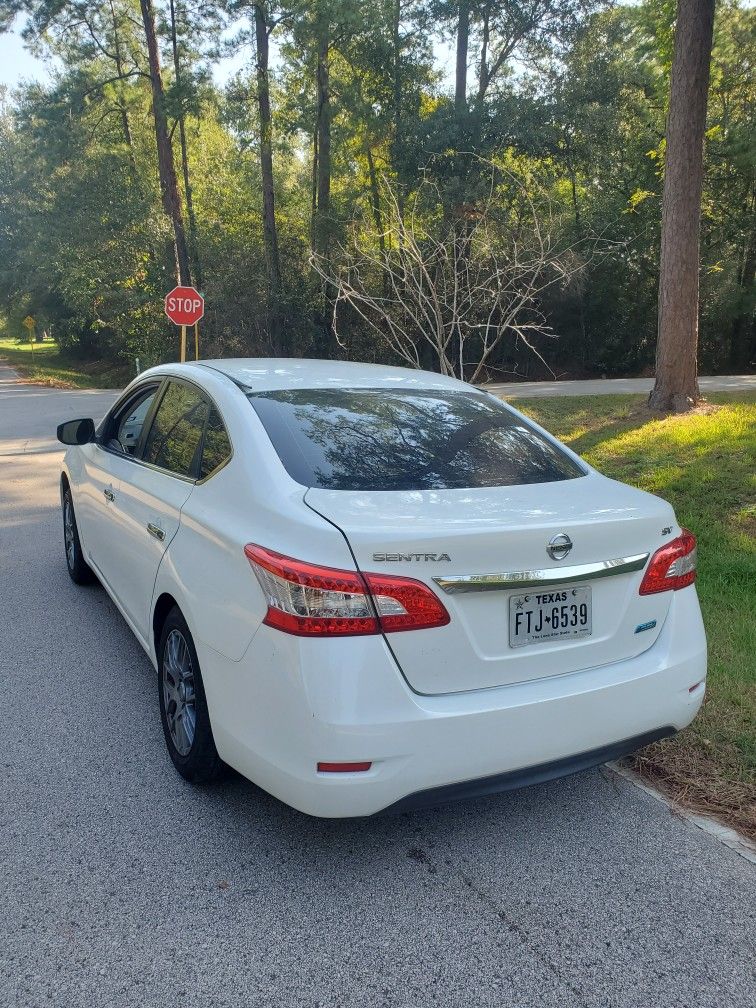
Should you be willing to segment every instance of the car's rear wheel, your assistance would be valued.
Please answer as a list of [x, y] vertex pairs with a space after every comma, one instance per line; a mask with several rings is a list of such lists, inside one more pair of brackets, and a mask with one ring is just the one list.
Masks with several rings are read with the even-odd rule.
[[91, 584], [95, 579], [94, 573], [84, 559], [81, 547], [70, 488], [66, 488], [63, 493], [62, 502], [65, 552], [68, 571], [71, 578], [77, 585]]
[[208, 782], [217, 778], [223, 770], [223, 764], [218, 755], [213, 738], [198, 658], [191, 633], [180, 610], [175, 606], [168, 615], [162, 629], [158, 646], [159, 694], [161, 717], [167, 747], [174, 766], [183, 778], [194, 783]]

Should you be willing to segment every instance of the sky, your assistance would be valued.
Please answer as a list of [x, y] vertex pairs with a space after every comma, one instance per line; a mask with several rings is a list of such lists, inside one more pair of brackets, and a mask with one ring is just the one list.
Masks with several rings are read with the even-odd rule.
[[[21, 22], [18, 18], [13, 31], [0, 35], [0, 86], [14, 87], [24, 80], [48, 81], [51, 60], [41, 60], [33, 56], [26, 48], [20, 35]], [[249, 50], [226, 59], [220, 60], [214, 68], [213, 76], [218, 84], [223, 84], [231, 75], [239, 70], [249, 59]]]
[[[0, 86], [6, 86], [11, 89], [24, 80], [48, 81], [50, 76], [50, 68], [53, 64], [51, 60], [41, 60], [32, 55], [26, 48], [20, 35], [21, 19], [17, 19], [14, 30], [0, 35]], [[219, 61], [213, 66], [213, 76], [216, 83], [221, 86], [250, 60], [251, 54], [249, 48]], [[453, 74], [453, 65], [452, 54], [448, 44], [439, 39], [435, 47], [435, 55], [450, 81]], [[275, 61], [275, 51], [271, 51], [271, 60]]]
[[48, 78], [47, 64], [31, 55], [24, 47], [18, 31], [14, 31], [6, 34], [0, 34], [0, 85], [5, 85], [12, 88], [24, 79], [44, 80]]

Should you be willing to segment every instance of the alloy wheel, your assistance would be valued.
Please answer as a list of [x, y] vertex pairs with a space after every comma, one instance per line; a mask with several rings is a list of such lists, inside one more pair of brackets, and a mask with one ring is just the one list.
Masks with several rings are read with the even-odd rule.
[[75, 531], [73, 509], [70, 499], [66, 499], [64, 507], [64, 538], [67, 560], [69, 568], [73, 570], [75, 566]]
[[172, 743], [180, 755], [185, 756], [190, 752], [194, 741], [196, 726], [196, 701], [194, 671], [191, 655], [184, 635], [177, 629], [173, 629], [166, 639], [163, 655], [162, 670], [162, 685], [165, 716]]

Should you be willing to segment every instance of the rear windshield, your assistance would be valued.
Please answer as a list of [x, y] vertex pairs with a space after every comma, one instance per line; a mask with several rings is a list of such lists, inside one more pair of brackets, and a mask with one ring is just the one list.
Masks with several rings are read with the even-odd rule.
[[576, 478], [586, 474], [578, 464], [493, 397], [478, 392], [343, 388], [281, 390], [247, 394], [282, 462], [293, 479], [306, 486], [347, 491], [449, 489], [545, 483]]

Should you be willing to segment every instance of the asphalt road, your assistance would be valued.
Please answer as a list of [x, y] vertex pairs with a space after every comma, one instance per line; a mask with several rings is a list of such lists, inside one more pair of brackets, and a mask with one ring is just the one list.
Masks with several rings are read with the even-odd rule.
[[164, 751], [153, 669], [103, 590], [74, 587], [65, 573], [57, 485], [60, 456], [48, 439], [61, 418], [105, 410], [110, 394], [63, 392], [5, 383], [0, 374], [0, 739], [0, 1003], [7, 1008], [122, 1008], [223, 1008], [489, 1006], [512, 1008], [630, 1008], [752, 1008], [756, 1001], [756, 867], [609, 771], [597, 771], [489, 800], [363, 821], [317, 821], [288, 809], [236, 775], [212, 788], [193, 788], [175, 774]]

